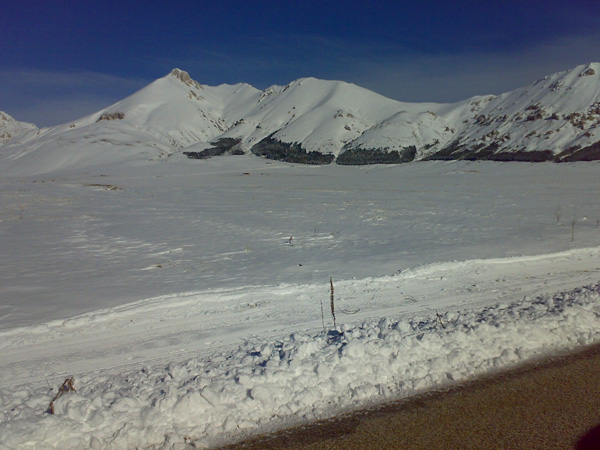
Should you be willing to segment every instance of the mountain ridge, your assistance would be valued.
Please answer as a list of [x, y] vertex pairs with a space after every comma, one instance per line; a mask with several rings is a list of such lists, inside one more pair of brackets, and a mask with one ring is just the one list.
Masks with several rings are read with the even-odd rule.
[[181, 69], [176, 69], [115, 104], [73, 122], [43, 129], [11, 120], [0, 121], [0, 165], [22, 172], [41, 172], [128, 160], [160, 160], [179, 153], [198, 159], [226, 154], [251, 153], [262, 157], [300, 163], [321, 164], [333, 162], [345, 164], [399, 163], [423, 160], [571, 161], [600, 159], [600, 63], [590, 63], [544, 77], [526, 86], [498, 95], [477, 96], [452, 104], [400, 102], [347, 82], [303, 77], [284, 86], [274, 85], [262, 91], [244, 83], [214, 86], [202, 85]]
[[6, 112], [0, 111], [0, 145], [12, 140], [17, 139], [21, 137], [37, 131], [38, 129], [35, 125], [30, 123], [17, 121]]

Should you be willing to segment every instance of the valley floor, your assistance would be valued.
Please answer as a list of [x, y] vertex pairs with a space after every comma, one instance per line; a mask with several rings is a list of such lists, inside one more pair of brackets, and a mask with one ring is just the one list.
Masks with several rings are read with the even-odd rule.
[[[138, 167], [107, 167], [90, 174], [64, 173], [47, 178], [1, 178], [0, 235], [3, 247], [0, 276], [0, 448], [177, 448], [213, 446], [385, 401], [404, 398], [560, 351], [568, 351], [600, 341], [600, 166], [596, 164], [424, 163], [390, 167], [297, 167], [242, 156], [204, 161], [173, 161]], [[73, 375], [75, 390], [53, 402], [55, 414], [44, 413], [62, 382]], [[330, 310], [330, 276], [334, 285], [336, 327]]]

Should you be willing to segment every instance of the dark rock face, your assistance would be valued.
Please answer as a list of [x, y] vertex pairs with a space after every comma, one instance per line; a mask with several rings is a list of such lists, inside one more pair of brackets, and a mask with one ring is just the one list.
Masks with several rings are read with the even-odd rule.
[[396, 150], [388, 151], [384, 149], [365, 149], [357, 148], [349, 149], [341, 153], [336, 159], [336, 163], [340, 165], [357, 165], [380, 164], [396, 164], [405, 163], [413, 161], [416, 155], [416, 146], [410, 146], [398, 151]]
[[252, 147], [251, 152], [256, 155], [269, 159], [278, 160], [286, 162], [316, 165], [330, 164], [335, 157], [331, 154], [324, 154], [314, 151], [309, 152], [302, 148], [300, 144], [296, 143], [285, 143], [273, 138], [271, 133], [271, 135], [263, 139]]
[[210, 143], [215, 146], [210, 148], [199, 152], [184, 152], [182, 153], [191, 159], [205, 159], [214, 156], [219, 156], [224, 154], [228, 152], [233, 155], [240, 155], [245, 153], [240, 149], [238, 144], [241, 142], [241, 139], [229, 138], [221, 138], [217, 141]]

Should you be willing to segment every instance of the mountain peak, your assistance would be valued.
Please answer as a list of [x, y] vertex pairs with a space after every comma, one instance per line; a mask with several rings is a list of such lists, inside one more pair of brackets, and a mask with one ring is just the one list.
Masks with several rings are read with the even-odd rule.
[[183, 83], [191, 87], [194, 87], [203, 91], [203, 87], [196, 81], [191, 78], [188, 72], [182, 70], [175, 67], [169, 74], [168, 76], [173, 77], [177, 79]]
[[33, 130], [37, 130], [36, 126], [32, 124], [24, 122], [20, 122], [16, 120], [8, 114], [0, 110], [0, 145], [11, 140], [16, 137], [21, 136]]
[[0, 111], [0, 123], [4, 123], [13, 122], [16, 120], [13, 118], [8, 114], [2, 111]]

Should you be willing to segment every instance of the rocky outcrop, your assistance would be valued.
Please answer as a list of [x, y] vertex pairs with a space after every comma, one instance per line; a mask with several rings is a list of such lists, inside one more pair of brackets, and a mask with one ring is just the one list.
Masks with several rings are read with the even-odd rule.
[[330, 164], [336, 158], [331, 154], [325, 154], [315, 151], [308, 151], [302, 148], [299, 143], [286, 143], [276, 139], [271, 135], [263, 139], [251, 148], [251, 152], [256, 155], [269, 159], [278, 160], [286, 162], [316, 165]]
[[102, 121], [121, 120], [125, 118], [125, 114], [121, 112], [117, 112], [113, 113], [105, 113], [100, 116], [97, 121], [98, 122]]
[[8, 114], [0, 111], [0, 145], [10, 141], [13, 139], [22, 137], [32, 132], [38, 131], [37, 127], [32, 124], [24, 122], [20, 122], [16, 120]]
[[191, 78], [188, 72], [176, 68], [171, 71], [169, 75], [179, 80], [186, 85], [201, 90], [204, 88], [196, 81]]
[[340, 165], [357, 165], [380, 164], [394, 164], [407, 163], [413, 161], [416, 155], [416, 146], [409, 146], [400, 151], [396, 150], [389, 151], [386, 149], [370, 149], [354, 148], [343, 151], [336, 159], [336, 163]]

